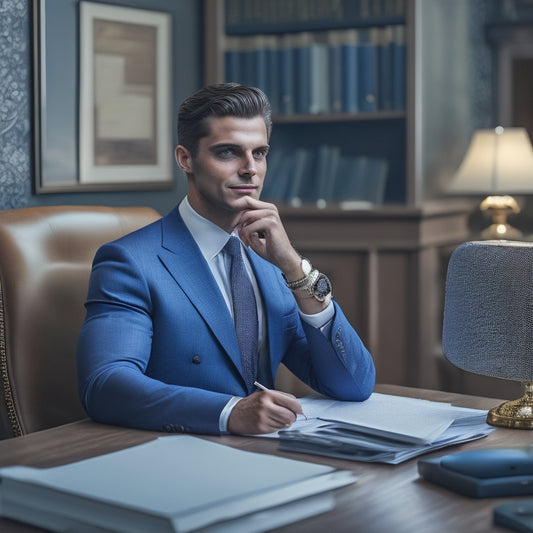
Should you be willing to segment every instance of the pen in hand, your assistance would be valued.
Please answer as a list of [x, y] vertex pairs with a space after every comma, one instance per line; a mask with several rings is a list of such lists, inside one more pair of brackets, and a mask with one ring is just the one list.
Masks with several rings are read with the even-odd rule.
[[[259, 389], [265, 391], [270, 391], [270, 389], [266, 387], [257, 381], [254, 381], [254, 386]], [[301, 418], [298, 417], [303, 417], [304, 420], [307, 420], [307, 416], [302, 412], [301, 414], [297, 413], [296, 412], [297, 420]]]
[[269, 389], [257, 381], [254, 381], [254, 386], [259, 389], [264, 391], [268, 391], [271, 389]]

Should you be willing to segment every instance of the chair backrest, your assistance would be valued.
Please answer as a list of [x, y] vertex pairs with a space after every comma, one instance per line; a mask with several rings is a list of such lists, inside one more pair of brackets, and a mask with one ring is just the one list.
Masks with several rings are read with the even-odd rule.
[[99, 246], [161, 218], [155, 210], [145, 207], [49, 206], [0, 211], [0, 439], [24, 434], [78, 420], [86, 416], [78, 397], [76, 371], [76, 347], [78, 334], [85, 316], [84, 304], [93, 257]]

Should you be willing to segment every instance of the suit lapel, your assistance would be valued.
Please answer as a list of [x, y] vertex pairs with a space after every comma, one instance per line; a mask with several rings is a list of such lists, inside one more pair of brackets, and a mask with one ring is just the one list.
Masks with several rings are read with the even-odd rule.
[[238, 370], [242, 372], [239, 349], [233, 322], [225, 302], [206, 262], [201, 252], [181, 218], [176, 208], [162, 219], [162, 246], [159, 257], [171, 275], [187, 296], [193, 305], [202, 316], [212, 332], [217, 338]]

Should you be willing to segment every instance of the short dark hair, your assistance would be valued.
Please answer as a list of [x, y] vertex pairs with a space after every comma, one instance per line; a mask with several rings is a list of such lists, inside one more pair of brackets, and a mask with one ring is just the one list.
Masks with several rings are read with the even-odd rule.
[[270, 138], [272, 128], [271, 109], [267, 96], [258, 88], [236, 83], [220, 83], [207, 86], [195, 92], [180, 105], [178, 112], [178, 121], [177, 125], [178, 143], [188, 149], [192, 156], [196, 156], [199, 140], [210, 134], [208, 118], [213, 117], [222, 117], [231, 116], [243, 118], [251, 118], [262, 115], [267, 131], [267, 138]]

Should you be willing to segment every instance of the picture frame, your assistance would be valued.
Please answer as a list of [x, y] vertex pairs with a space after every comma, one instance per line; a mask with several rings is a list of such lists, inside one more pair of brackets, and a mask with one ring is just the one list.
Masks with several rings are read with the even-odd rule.
[[[174, 79], [172, 54], [173, 50], [172, 19], [173, 13], [148, 9], [140, 2], [130, 2], [136, 6], [68, 0], [34, 0], [34, 146], [35, 194], [120, 190], [159, 190], [173, 188], [175, 179], [173, 164], [171, 101]], [[126, 35], [124, 51], [117, 50], [116, 38], [102, 41], [99, 27], [108, 32], [122, 31]], [[127, 83], [114, 73], [112, 83], [101, 79], [107, 65], [112, 64], [122, 63], [122, 75], [127, 76]], [[129, 105], [113, 106], [113, 96], [102, 92], [115, 82], [115, 91], [122, 90], [121, 96], [134, 96], [123, 100]], [[141, 64], [134, 65], [138, 57], [146, 57], [153, 57], [148, 76]], [[102, 102], [108, 115], [104, 123], [99, 122]], [[95, 62], [100, 64], [94, 72]], [[106, 55], [112, 59], [106, 62]]]
[[80, 9], [80, 183], [118, 183], [147, 182], [164, 184], [171, 179], [170, 108], [170, 18], [168, 14], [149, 10], [81, 1]]

